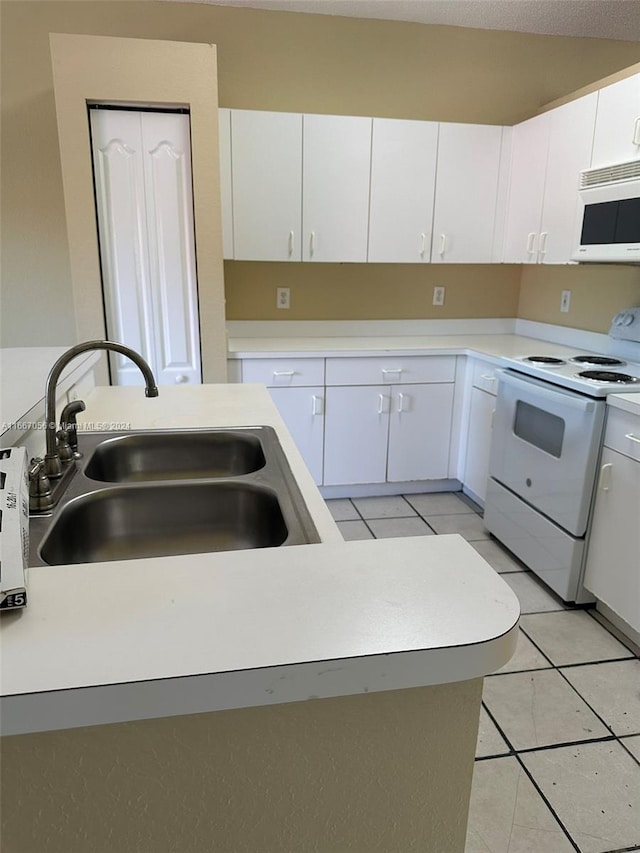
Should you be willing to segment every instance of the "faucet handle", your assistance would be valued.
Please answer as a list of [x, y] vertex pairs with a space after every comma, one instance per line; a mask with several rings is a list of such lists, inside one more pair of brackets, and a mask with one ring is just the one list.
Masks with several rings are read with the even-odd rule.
[[51, 485], [45, 470], [45, 462], [41, 457], [31, 458], [29, 470], [28, 471], [29, 485], [29, 507], [30, 511], [41, 511], [51, 508], [53, 505]]
[[76, 418], [77, 414], [85, 410], [87, 405], [81, 400], [76, 400], [67, 404], [62, 410], [60, 424], [61, 429], [66, 430], [68, 437], [68, 443], [71, 449], [73, 458], [77, 459], [83, 456], [78, 450], [77, 425]]
[[59, 429], [56, 434], [57, 439], [58, 455], [61, 462], [65, 463], [74, 460], [74, 455], [70, 445], [68, 431], [64, 429]]

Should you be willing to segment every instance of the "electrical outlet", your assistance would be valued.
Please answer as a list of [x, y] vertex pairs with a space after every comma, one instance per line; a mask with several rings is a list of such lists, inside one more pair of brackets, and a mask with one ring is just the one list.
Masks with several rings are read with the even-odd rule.
[[433, 290], [433, 306], [441, 306], [444, 304], [445, 292], [445, 287], [441, 286], [436, 286]]
[[290, 309], [290, 288], [286, 287], [277, 287], [276, 307], [279, 309]]
[[563, 290], [561, 296], [560, 311], [565, 313], [570, 311], [571, 290]]

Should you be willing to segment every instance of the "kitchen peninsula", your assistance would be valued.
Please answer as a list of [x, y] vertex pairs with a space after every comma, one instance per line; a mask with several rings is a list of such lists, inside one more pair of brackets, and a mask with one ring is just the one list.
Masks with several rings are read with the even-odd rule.
[[[126, 421], [133, 430], [270, 424], [276, 431], [321, 540], [320, 544], [71, 566], [30, 568], [28, 608], [2, 617], [3, 842], [9, 850], [196, 850], [253, 851], [354, 850], [463, 849], [483, 675], [502, 667], [514, 651], [519, 611], [517, 600], [505, 583], [458, 535], [344, 543], [265, 389], [254, 385], [163, 387], [157, 399], [146, 399], [139, 388], [96, 388], [85, 397], [84, 424]], [[144, 831], [139, 828], [139, 808], [145, 811]]]

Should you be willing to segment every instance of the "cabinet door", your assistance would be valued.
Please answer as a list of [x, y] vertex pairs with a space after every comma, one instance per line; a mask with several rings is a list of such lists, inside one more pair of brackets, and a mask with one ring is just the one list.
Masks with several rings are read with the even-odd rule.
[[599, 90], [592, 160], [591, 166], [597, 167], [640, 158], [640, 73]]
[[304, 115], [303, 120], [303, 237], [302, 256], [304, 261], [365, 262], [367, 257], [368, 213], [369, 203], [371, 136], [372, 119], [359, 117], [315, 115]]
[[302, 116], [298, 114], [237, 110], [232, 110], [231, 125], [233, 176], [234, 256], [238, 260], [299, 261], [301, 257], [302, 138]]
[[638, 522], [640, 515], [640, 463], [605, 447], [602, 454], [600, 480], [598, 486], [591, 535], [588, 550], [584, 584], [591, 592], [637, 631], [640, 631], [640, 529]]
[[232, 193], [231, 148], [231, 110], [222, 108], [218, 110], [219, 122], [219, 153], [220, 175], [221, 209], [222, 223], [223, 259], [233, 259], [233, 216]]
[[324, 429], [324, 387], [292, 387], [290, 388], [269, 388], [269, 392], [316, 484], [322, 485]]
[[447, 384], [401, 385], [393, 386], [390, 417], [387, 480], [393, 482], [447, 478], [452, 419], [454, 383]]
[[546, 113], [521, 123], [513, 127], [510, 184], [504, 247], [504, 263], [536, 263], [538, 259], [538, 245], [544, 193], [549, 137], [550, 114]]
[[581, 221], [585, 203], [579, 201], [579, 176], [581, 170], [589, 168], [597, 104], [597, 93], [593, 93], [552, 110], [549, 114], [549, 144], [539, 246], [540, 259], [545, 263], [569, 263], [577, 241], [577, 215]]
[[415, 263], [428, 262], [430, 258], [438, 133], [438, 123], [374, 118], [373, 124], [368, 262], [404, 262]]
[[493, 417], [496, 399], [492, 394], [474, 387], [471, 393], [464, 479], [464, 484], [473, 494], [484, 502], [486, 496]]
[[439, 132], [433, 236], [432, 263], [487, 263], [492, 261], [492, 256], [498, 187], [502, 134], [501, 126], [442, 123]]
[[354, 387], [345, 386], [326, 388], [324, 486], [385, 482], [391, 387], [377, 386]]

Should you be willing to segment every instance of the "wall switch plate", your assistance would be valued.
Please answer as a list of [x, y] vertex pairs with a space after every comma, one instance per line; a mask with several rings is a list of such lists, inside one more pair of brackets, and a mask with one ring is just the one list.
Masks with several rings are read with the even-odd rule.
[[441, 286], [436, 286], [433, 290], [433, 306], [442, 306], [444, 303], [445, 291], [445, 287]]
[[290, 309], [290, 288], [286, 287], [277, 287], [276, 307], [279, 309]]
[[563, 290], [561, 296], [560, 311], [565, 313], [570, 311], [571, 290]]

